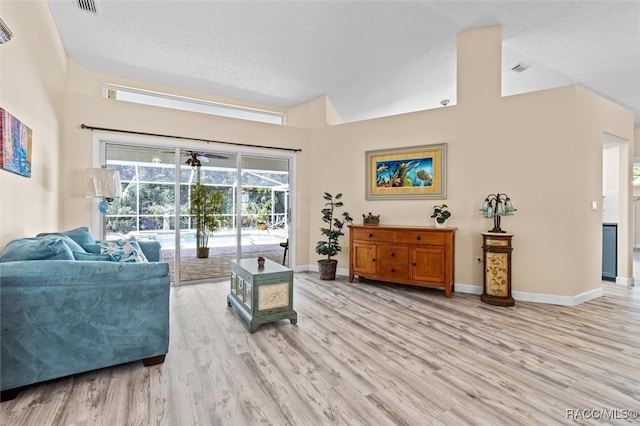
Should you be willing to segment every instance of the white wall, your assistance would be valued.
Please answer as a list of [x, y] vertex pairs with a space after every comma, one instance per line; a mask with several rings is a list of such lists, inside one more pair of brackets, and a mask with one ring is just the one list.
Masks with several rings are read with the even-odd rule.
[[620, 146], [616, 144], [607, 147], [603, 149], [603, 195], [602, 199], [603, 223], [613, 223], [617, 224], [619, 220], [619, 194], [618, 175], [619, 169], [618, 165], [620, 156]]

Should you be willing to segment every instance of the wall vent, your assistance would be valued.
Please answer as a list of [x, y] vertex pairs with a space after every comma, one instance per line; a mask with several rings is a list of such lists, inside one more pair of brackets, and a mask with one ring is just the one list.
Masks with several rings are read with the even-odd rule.
[[519, 72], [519, 73], [524, 71], [528, 69], [531, 66], [521, 62], [511, 68], [512, 71]]
[[13, 34], [2, 20], [1, 18], [0, 20], [0, 44], [3, 44], [9, 41], [13, 35]]
[[75, 0], [75, 4], [79, 9], [89, 13], [96, 14], [97, 14], [97, 12], [96, 5], [94, 0]]

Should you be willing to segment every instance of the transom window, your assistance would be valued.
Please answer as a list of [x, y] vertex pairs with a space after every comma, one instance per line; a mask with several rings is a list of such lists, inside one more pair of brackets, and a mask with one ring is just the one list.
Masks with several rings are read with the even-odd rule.
[[247, 120], [280, 125], [284, 125], [285, 118], [285, 114], [280, 112], [255, 109], [233, 105], [225, 104], [161, 93], [117, 86], [109, 85], [104, 86], [106, 98], [110, 99], [141, 104], [188, 111]]

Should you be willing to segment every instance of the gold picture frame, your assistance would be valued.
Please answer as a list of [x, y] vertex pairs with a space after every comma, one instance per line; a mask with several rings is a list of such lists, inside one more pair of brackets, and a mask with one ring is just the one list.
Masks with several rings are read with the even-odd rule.
[[400, 148], [366, 151], [366, 200], [401, 199], [446, 199], [446, 181], [447, 143]]

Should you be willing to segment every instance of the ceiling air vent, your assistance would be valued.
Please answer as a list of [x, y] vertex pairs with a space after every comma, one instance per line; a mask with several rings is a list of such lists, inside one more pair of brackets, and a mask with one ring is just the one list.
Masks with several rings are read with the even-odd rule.
[[521, 62], [515, 66], [511, 68], [512, 71], [519, 72], [519, 73], [524, 71], [528, 69], [531, 66]]
[[89, 13], [96, 14], [97, 14], [97, 12], [96, 5], [94, 0], [75, 0], [75, 4], [79, 9]]

